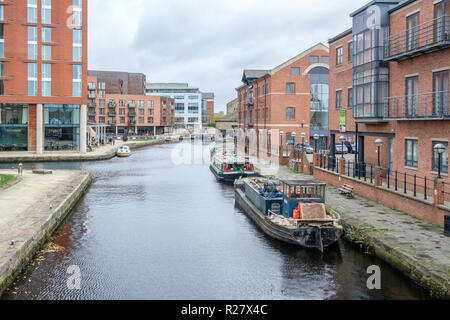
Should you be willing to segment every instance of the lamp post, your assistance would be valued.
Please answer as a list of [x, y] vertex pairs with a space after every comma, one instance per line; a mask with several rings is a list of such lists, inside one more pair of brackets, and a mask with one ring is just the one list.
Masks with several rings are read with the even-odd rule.
[[342, 154], [341, 158], [344, 159], [344, 143], [346, 140], [345, 136], [340, 136], [339, 140], [341, 143], [342, 148], [341, 151], [341, 156]]
[[438, 153], [438, 179], [441, 179], [441, 169], [442, 155], [445, 151], [446, 149], [445, 145], [439, 143], [434, 146], [434, 151]]
[[298, 155], [297, 151], [298, 152], [295, 147], [295, 141], [296, 133], [294, 132], [292, 132], [291, 135], [293, 139], [293, 152], [294, 150], [296, 160], [298, 159]]
[[281, 156], [284, 156], [283, 139], [284, 132], [282, 131], [280, 131], [281, 142], [280, 147], [281, 145], [281, 149], [283, 153], [283, 154], [279, 155]]
[[381, 165], [381, 154], [380, 150], [383, 144], [383, 140], [381, 139], [376, 139], [375, 142], [376, 147], [377, 145], [378, 151], [378, 167], [382, 166]]
[[314, 134], [313, 139], [314, 137], [315, 143], [315, 153], [317, 153], [317, 143], [320, 138], [319, 134]]

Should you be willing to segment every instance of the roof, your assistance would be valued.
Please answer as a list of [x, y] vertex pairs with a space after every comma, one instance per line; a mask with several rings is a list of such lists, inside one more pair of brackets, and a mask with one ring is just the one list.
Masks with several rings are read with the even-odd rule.
[[352, 28], [350, 28], [345, 31], [332, 38], [329, 39], [328, 42], [330, 44], [339, 40], [351, 34], [352, 34]]
[[214, 99], [215, 95], [214, 97], [214, 93], [202, 93], [202, 99]]
[[253, 70], [245, 69], [243, 74], [242, 81], [245, 84], [235, 89], [238, 90], [248, 84], [250, 78], [254, 80], [259, 79], [267, 75], [272, 75], [289, 65], [298, 60], [306, 56], [312, 52], [317, 50], [321, 50], [329, 52], [329, 47], [321, 43], [319, 43], [304, 51], [292, 58], [286, 61], [280, 65], [270, 70]]
[[358, 14], [365, 10], [371, 6], [378, 3], [389, 4], [397, 4], [401, 1], [385, 0], [375, 0], [371, 1], [362, 7], [361, 7], [355, 11], [350, 14], [350, 17], [353, 17]]
[[418, 0], [403, 0], [403, 1], [393, 8], [387, 12], [389, 12], [389, 14], [394, 12], [414, 2]]
[[280, 182], [285, 184], [289, 186], [308, 185], [326, 185], [326, 183], [321, 182], [317, 180], [280, 180]]
[[147, 89], [199, 89], [195, 87], [189, 87], [188, 83], [147, 83], [146, 85]]

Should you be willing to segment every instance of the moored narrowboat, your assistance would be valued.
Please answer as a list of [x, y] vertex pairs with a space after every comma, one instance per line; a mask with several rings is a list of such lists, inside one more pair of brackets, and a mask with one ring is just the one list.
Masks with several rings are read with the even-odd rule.
[[248, 178], [235, 181], [235, 196], [236, 204], [268, 235], [282, 241], [307, 248], [314, 248], [321, 251], [335, 243], [340, 239], [343, 233], [343, 228], [340, 224], [340, 217], [338, 213], [331, 210], [327, 210], [325, 206], [325, 192], [326, 184], [313, 180], [287, 180], [275, 181], [259, 178]]
[[216, 149], [211, 155], [210, 170], [215, 176], [218, 181], [229, 183], [233, 183], [237, 179], [243, 177], [247, 177], [258, 176], [254, 170], [254, 165], [246, 161], [244, 158], [237, 156], [233, 153], [225, 150], [220, 150]]

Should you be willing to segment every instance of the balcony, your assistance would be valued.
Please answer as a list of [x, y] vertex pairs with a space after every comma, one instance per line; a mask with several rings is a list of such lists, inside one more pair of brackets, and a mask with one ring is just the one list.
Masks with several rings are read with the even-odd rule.
[[383, 113], [384, 103], [364, 103], [366, 104], [361, 104], [353, 107], [353, 117], [357, 123], [384, 123], [388, 121], [383, 117]]
[[116, 125], [117, 123], [117, 121], [115, 120], [109, 120], [109, 124], [112, 125]]
[[88, 114], [88, 116], [96, 116], [96, 111], [89, 111]]
[[96, 93], [94, 92], [89, 92], [88, 97], [90, 99], [96, 99]]
[[136, 124], [136, 120], [130, 120], [127, 122], [131, 125], [135, 125]]
[[94, 102], [89, 102], [88, 105], [88, 107], [93, 108], [94, 108], [98, 105]]
[[132, 117], [136, 116], [136, 112], [134, 112], [132, 111], [127, 114], [131, 117]]
[[118, 114], [115, 112], [108, 112], [108, 116], [113, 117], [114, 117]]
[[419, 94], [410, 96], [392, 97], [388, 98], [384, 107], [384, 118], [388, 120], [450, 120], [449, 99], [449, 91], [438, 91], [436, 92]]
[[136, 103], [129, 103], [128, 106], [130, 108], [136, 108]]
[[89, 83], [88, 86], [88, 90], [91, 91], [95, 91], [96, 89], [96, 85], [93, 83]]
[[400, 33], [390, 36], [386, 43], [384, 56], [386, 61], [399, 61], [414, 57], [423, 54], [442, 49], [450, 46], [450, 15], [446, 15], [441, 17], [431, 20], [408, 30], [403, 31]]
[[109, 102], [108, 105], [109, 108], [116, 108], [117, 106], [116, 102]]

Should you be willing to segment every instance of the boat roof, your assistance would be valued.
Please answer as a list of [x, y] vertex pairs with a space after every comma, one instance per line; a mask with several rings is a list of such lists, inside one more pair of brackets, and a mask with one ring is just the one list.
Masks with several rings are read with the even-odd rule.
[[310, 180], [285, 180], [281, 179], [280, 182], [289, 186], [293, 186], [312, 185], [326, 185], [326, 183], [321, 182], [317, 180], [312, 179]]
[[219, 162], [232, 164], [234, 163], [241, 164], [245, 163], [245, 159], [241, 157], [233, 155], [234, 154], [217, 154], [213, 157], [216, 158]]

